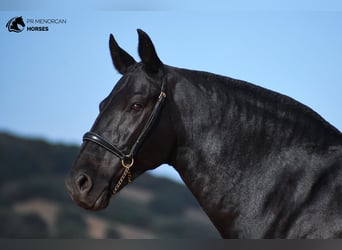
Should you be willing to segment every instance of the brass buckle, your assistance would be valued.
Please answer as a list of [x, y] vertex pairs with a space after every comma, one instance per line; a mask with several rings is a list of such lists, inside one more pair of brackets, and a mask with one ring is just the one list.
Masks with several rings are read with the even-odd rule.
[[[123, 167], [128, 170], [133, 166], [134, 162], [134, 158], [132, 156], [128, 155], [126, 156], [121, 161], [122, 167]], [[127, 162], [128, 161], [130, 162]]]

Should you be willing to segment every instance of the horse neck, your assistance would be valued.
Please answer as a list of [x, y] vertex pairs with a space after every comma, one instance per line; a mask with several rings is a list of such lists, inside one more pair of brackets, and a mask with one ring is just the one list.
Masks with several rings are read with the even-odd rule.
[[[170, 164], [174, 166], [182, 178], [216, 226], [228, 228], [239, 209], [239, 202], [242, 198], [237, 196], [237, 190], [248, 176], [254, 172], [265, 174], [265, 166], [271, 156], [275, 158], [279, 155], [285, 155], [290, 152], [296, 152], [299, 148], [309, 153], [327, 150], [332, 146], [342, 147], [342, 134], [326, 122], [317, 114], [310, 109], [288, 97], [269, 91], [248, 83], [207, 73], [196, 72], [171, 68], [173, 77], [169, 79], [172, 90], [173, 122], [177, 138], [177, 144], [174, 157]], [[267, 166], [269, 170], [273, 167]]]

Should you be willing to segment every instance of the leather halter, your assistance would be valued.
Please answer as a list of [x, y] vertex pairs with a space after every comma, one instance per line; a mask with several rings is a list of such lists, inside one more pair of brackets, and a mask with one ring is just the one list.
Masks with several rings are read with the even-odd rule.
[[111, 193], [115, 194], [117, 192], [126, 176], [128, 176], [128, 182], [131, 183], [131, 178], [130, 169], [134, 163], [134, 158], [142, 143], [148, 134], [157, 118], [160, 112], [163, 103], [164, 103], [166, 96], [165, 89], [166, 91], [166, 75], [164, 74], [160, 92], [158, 99], [144, 127], [128, 154], [125, 153], [116, 146], [107, 141], [107, 140], [98, 134], [92, 131], [85, 133], [83, 137], [83, 141], [89, 141], [94, 143], [110, 152], [116, 156], [121, 160], [121, 164], [124, 169], [124, 171], [121, 177]]

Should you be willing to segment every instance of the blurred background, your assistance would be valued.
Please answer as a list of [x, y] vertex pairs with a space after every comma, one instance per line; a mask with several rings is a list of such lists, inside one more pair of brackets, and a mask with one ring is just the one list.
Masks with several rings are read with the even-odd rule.
[[49, 143], [44, 140], [18, 137], [0, 132], [0, 238], [130, 238], [147, 239], [154, 238], [217, 238], [218, 234], [202, 211], [189, 191], [181, 184], [166, 178], [158, 177], [146, 174], [136, 180], [133, 184], [129, 185], [113, 198], [108, 208], [100, 212], [93, 212], [84, 210], [71, 201], [64, 184], [64, 178], [74, 159], [78, 150], [77, 146]]
[[[82, 136], [92, 125], [98, 113], [98, 105], [110, 92], [121, 76], [113, 68], [108, 47], [109, 34], [113, 33], [119, 45], [138, 60], [136, 28], [141, 28], [151, 36], [161, 60], [166, 64], [184, 68], [207, 71], [248, 81], [290, 96], [311, 107], [337, 128], [342, 130], [341, 104], [342, 80], [342, 4], [337, 1], [279, 1], [176, 1], [132, 0], [118, 1], [79, 1], [5, 0], [0, 3], [0, 167], [0, 238], [219, 238], [218, 234], [172, 167], [165, 165], [144, 175], [114, 198], [108, 208], [101, 212], [84, 211], [71, 201], [64, 186], [64, 177], [71, 166], [80, 145]], [[26, 25], [21, 32], [10, 32], [6, 26], [10, 19], [21, 16]], [[48, 31], [27, 31], [32, 26], [48, 27]], [[61, 20], [53, 22], [46, 20]]]

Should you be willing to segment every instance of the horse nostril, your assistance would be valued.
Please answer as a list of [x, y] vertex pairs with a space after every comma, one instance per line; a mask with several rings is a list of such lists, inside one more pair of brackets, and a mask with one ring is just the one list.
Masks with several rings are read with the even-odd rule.
[[76, 180], [76, 185], [80, 193], [85, 193], [89, 192], [92, 187], [92, 183], [91, 179], [88, 175], [84, 174], [81, 174]]

